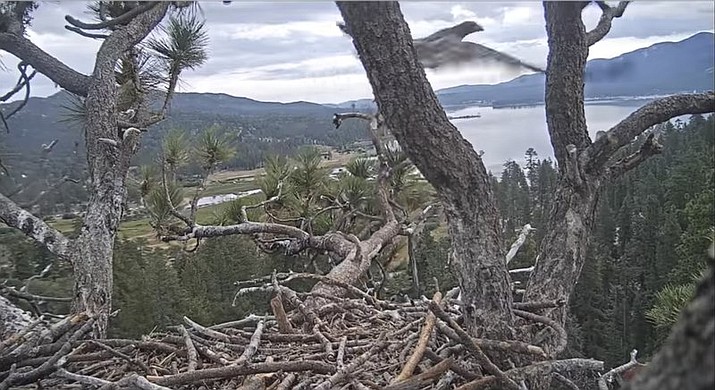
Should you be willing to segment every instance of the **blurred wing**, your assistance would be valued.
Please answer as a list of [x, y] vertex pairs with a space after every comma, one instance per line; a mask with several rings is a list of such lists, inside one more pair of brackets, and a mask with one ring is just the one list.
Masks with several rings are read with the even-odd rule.
[[528, 64], [514, 57], [479, 44], [471, 42], [451, 42], [448, 40], [439, 40], [431, 42], [415, 42], [415, 46], [420, 60], [423, 66], [430, 69], [439, 69], [445, 67], [462, 65], [467, 64], [496, 64], [513, 69], [527, 69], [538, 72], [545, 72], [541, 68]]

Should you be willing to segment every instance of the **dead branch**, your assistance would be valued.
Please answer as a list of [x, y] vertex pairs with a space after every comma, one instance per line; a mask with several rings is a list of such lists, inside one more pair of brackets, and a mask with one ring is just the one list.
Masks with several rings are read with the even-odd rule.
[[525, 224], [521, 230], [519, 235], [510, 248], [506, 256], [506, 262], [508, 265], [513, 258], [514, 258], [518, 251], [524, 243], [528, 235], [532, 231], [536, 229], [529, 224]]
[[554, 379], [555, 379], [564, 386], [571, 390], [580, 390], [578, 386], [572, 381], [561, 374], [557, 372], [552, 372], [551, 374]]
[[0, 382], [0, 390], [6, 390], [13, 386], [23, 385], [34, 382], [40, 378], [48, 375], [57, 369], [56, 364], [73, 349], [73, 344], [90, 331], [94, 320], [90, 319], [76, 330], [62, 346], [62, 347], [47, 360], [38, 367], [26, 372], [16, 372], [9, 375], [4, 381]]
[[630, 360], [626, 363], [620, 366], [614, 368], [610, 370], [599, 378], [598, 382], [599, 390], [609, 390], [608, 383], [612, 382], [615, 376], [632, 368], [639, 365], [644, 365], [638, 362], [636, 358], [638, 351], [634, 348], [630, 353]]
[[445, 373], [451, 367], [454, 362], [453, 358], [448, 358], [433, 366], [427, 370], [413, 377], [390, 385], [384, 388], [384, 390], [406, 390], [419, 389], [430, 384], [441, 375]]
[[41, 49], [33, 43], [19, 31], [0, 33], [0, 50], [8, 52], [30, 65], [38, 72], [44, 75], [68, 91], [79, 96], [86, 96], [89, 83], [89, 76], [83, 74], [76, 71]]
[[23, 299], [29, 301], [36, 301], [59, 302], [71, 302], [73, 298], [55, 297], [51, 297], [32, 294], [22, 291], [17, 290], [13, 287], [4, 286], [0, 288], [0, 292], [12, 297], [17, 298]]
[[26, 235], [43, 244], [53, 253], [61, 258], [67, 259], [72, 241], [68, 239], [61, 233], [19, 206], [10, 199], [0, 193], [0, 221], [11, 227], [18, 229]]
[[[590, 359], [564, 359], [566, 360], [545, 361], [522, 367], [513, 368], [503, 373], [514, 380], [520, 382], [529, 378], [546, 375], [556, 372], [566, 372], [570, 370], [598, 372], [603, 369], [603, 362]], [[488, 376], [471, 381], [456, 388], [456, 390], [477, 390], [487, 388], [498, 383], [499, 379], [494, 376]]]
[[520, 388], [515, 382], [504, 374], [504, 372], [495, 365], [467, 333], [457, 324], [455, 320], [450, 317], [442, 310], [440, 306], [433, 302], [428, 303], [430, 310], [439, 318], [447, 323], [456, 333], [459, 338], [458, 340], [476, 357], [482, 368], [496, 377], [510, 389], [519, 390]]
[[387, 346], [385, 339], [386, 334], [382, 333], [375, 344], [371, 348], [371, 349], [361, 355], [348, 365], [339, 370], [326, 380], [313, 389], [316, 390], [328, 390], [341, 382], [350, 376], [350, 374], [360, 367], [374, 355]]
[[629, 171], [635, 168], [643, 162], [649, 157], [658, 154], [662, 152], [663, 147], [655, 138], [655, 134], [652, 133], [648, 135], [646, 140], [637, 151], [623, 158], [607, 167], [604, 174], [605, 177], [612, 180], [619, 177], [624, 173]]
[[128, 23], [140, 14], [150, 10], [158, 4], [155, 2], [147, 2], [135, 7], [121, 15], [115, 18], [106, 20], [98, 23], [85, 23], [80, 21], [69, 15], [65, 15], [65, 20], [73, 26], [79, 29], [92, 30], [110, 29], [117, 26]]
[[556, 345], [553, 351], [549, 351], [551, 356], [555, 356], [562, 352], [566, 348], [567, 340], [567, 334], [564, 328], [558, 323], [550, 318], [522, 310], [514, 309], [514, 314], [525, 319], [541, 323], [546, 325], [555, 331], [557, 339]]
[[233, 364], [238, 365], [243, 365], [249, 362], [252, 357], [256, 352], [258, 348], [264, 328], [265, 321], [261, 319], [256, 326], [256, 329], [253, 335], [251, 336], [249, 344], [247, 345], [242, 354]]
[[318, 361], [304, 360], [306, 361], [293, 361], [251, 364], [242, 366], [232, 365], [225, 367], [199, 370], [172, 375], [162, 376], [148, 376], [147, 379], [156, 384], [166, 386], [176, 386], [189, 384], [204, 380], [221, 379], [243, 375], [265, 373], [281, 371], [286, 372], [298, 372], [311, 371], [318, 374], [330, 374], [335, 372], [335, 368], [332, 365]]
[[194, 371], [197, 366], [197, 351], [191, 338], [188, 332], [184, 326], [180, 325], [178, 329], [183, 339], [186, 346], [187, 354], [189, 361], [187, 371]]
[[105, 39], [109, 37], [109, 35], [108, 34], [104, 34], [92, 33], [86, 32], [81, 29], [77, 27], [71, 26], [67, 26], [66, 24], [65, 28], [69, 31], [73, 32], [84, 37], [95, 39]]
[[[412, 354], [403, 367], [403, 368], [399, 375], [393, 379], [392, 384], [395, 384], [406, 380], [410, 377], [421, 360], [427, 347], [430, 338], [436, 322], [436, 316], [430, 311], [425, 318], [425, 323], [420, 334], [417, 344]], [[433, 296], [432, 300], [435, 304], [440, 305], [442, 297], [441, 292], [437, 291]]]
[[630, 1], [621, 1], [616, 8], [607, 5], [605, 1], [596, 1], [602, 11], [602, 14], [595, 28], [587, 33], [586, 37], [587, 45], [591, 46], [598, 42], [607, 35], [611, 28], [613, 19], [616, 18], [620, 18], [623, 14]]
[[703, 114], [715, 111], [715, 94], [712, 90], [705, 93], [683, 94], [657, 99], [641, 107], [607, 131], [605, 135], [597, 139], [579, 155], [579, 159], [582, 165], [588, 173], [595, 174], [602, 172], [605, 164], [618, 150], [632, 142], [634, 138], [652, 126], [669, 120], [675, 117], [688, 114]]

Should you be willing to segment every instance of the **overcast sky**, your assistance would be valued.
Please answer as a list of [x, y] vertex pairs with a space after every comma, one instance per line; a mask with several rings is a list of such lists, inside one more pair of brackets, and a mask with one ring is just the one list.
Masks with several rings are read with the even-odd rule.
[[[343, 35], [334, 23], [342, 19], [333, 2], [282, 2], [278, 3], [237, 1], [225, 6], [219, 1], [201, 2], [210, 38], [210, 59], [201, 69], [185, 73], [181, 91], [211, 92], [250, 97], [258, 100], [286, 102], [300, 100], [328, 103], [371, 97], [369, 84], [349, 38]], [[485, 29], [466, 38], [513, 55], [536, 65], [545, 66], [547, 52], [542, 5], [538, 2], [478, 2], [464, 3], [442, 2], [402, 2], [401, 6], [414, 38], [426, 36], [435, 31], [468, 20], [477, 21]], [[590, 58], [609, 58], [662, 41], [679, 41], [701, 31], [714, 31], [715, 1], [696, 2], [676, 1], [664, 2], [638, 1], [631, 4], [622, 18], [615, 20], [609, 37], [591, 47]], [[29, 36], [37, 45], [81, 72], [91, 73], [95, 53], [100, 43], [65, 30], [64, 16], [68, 14], [87, 20], [84, 2], [44, 1], [35, 13]], [[427, 73], [434, 89], [464, 84], [497, 83], [519, 75], [502, 73], [492, 69], [477, 69], [472, 68]], [[10, 54], [2, 53], [2, 60], [8, 70], [0, 71], [0, 84], [3, 90], [11, 88], [17, 79], [16, 60]], [[58, 92], [54, 84], [44, 77], [38, 77], [33, 84], [33, 96], [45, 96]], [[593, 27], [601, 14], [599, 8], [592, 4], [584, 11], [586, 26]]]

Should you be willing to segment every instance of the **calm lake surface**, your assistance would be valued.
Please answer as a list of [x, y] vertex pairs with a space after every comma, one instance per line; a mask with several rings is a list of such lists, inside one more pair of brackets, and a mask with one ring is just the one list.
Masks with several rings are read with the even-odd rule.
[[[494, 109], [490, 107], [472, 107], [450, 112], [450, 116], [457, 116], [481, 114], [481, 118], [458, 119], [452, 121], [477, 151], [484, 150], [483, 158], [487, 168], [492, 171], [494, 175], [499, 176], [506, 161], [514, 160], [524, 166], [524, 153], [529, 147], [533, 147], [538, 153], [540, 159], [553, 158], [553, 150], [548, 137], [544, 105], [530, 107]], [[607, 130], [648, 101], [634, 101], [606, 103], [602, 102], [587, 104], [585, 108], [589, 133], [593, 139], [597, 131]]]

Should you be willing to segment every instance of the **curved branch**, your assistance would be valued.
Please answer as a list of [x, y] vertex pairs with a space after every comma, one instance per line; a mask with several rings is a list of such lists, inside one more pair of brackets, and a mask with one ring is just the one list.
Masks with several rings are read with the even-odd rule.
[[0, 33], [0, 49], [9, 53], [29, 64], [40, 73], [44, 75], [64, 89], [76, 95], [86, 97], [90, 77], [74, 70], [56, 58], [41, 49], [24, 36], [13, 33]]
[[602, 10], [602, 14], [596, 27], [587, 33], [586, 37], [587, 45], [590, 47], [605, 37], [611, 29], [613, 18], [620, 18], [623, 14], [630, 1], [620, 1], [616, 8], [608, 6], [604, 1], [598, 1], [597, 3]]
[[657, 142], [653, 133], [648, 135], [646, 141], [641, 146], [638, 151], [630, 155], [629, 155], [614, 163], [605, 169], [605, 177], [608, 179], [614, 179], [621, 176], [622, 174], [635, 168], [651, 156], [662, 152], [663, 146]]
[[32, 238], [45, 246], [51, 252], [60, 257], [67, 258], [71, 241], [58, 231], [51, 227], [39, 218], [33, 215], [20, 207], [10, 199], [0, 193], [0, 221], [23, 232], [27, 236]]
[[65, 29], [76, 33], [84, 37], [95, 39], [106, 39], [109, 35], [105, 34], [89, 33], [82, 30], [76, 27], [72, 26], [65, 26]]
[[112, 27], [115, 27], [121, 24], [126, 24], [142, 13], [148, 11], [156, 5], [156, 2], [147, 2], [136, 7], [115, 18], [96, 23], [85, 23], [80, 21], [69, 15], [65, 15], [65, 20], [73, 26], [79, 29], [94, 30], [108, 29]]
[[641, 107], [613, 127], [600, 137], [582, 152], [580, 158], [582, 167], [584, 167], [587, 173], [596, 173], [602, 171], [605, 164], [617, 150], [627, 145], [637, 136], [652, 126], [682, 115], [691, 114], [701, 114], [715, 112], [715, 94], [712, 90], [704, 93], [680, 94], [655, 100]]

